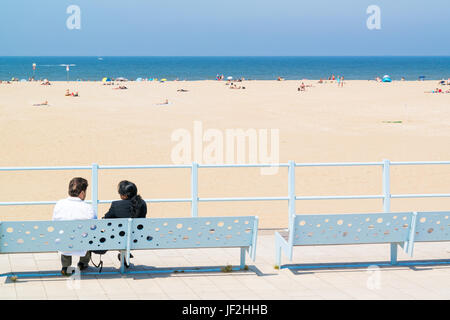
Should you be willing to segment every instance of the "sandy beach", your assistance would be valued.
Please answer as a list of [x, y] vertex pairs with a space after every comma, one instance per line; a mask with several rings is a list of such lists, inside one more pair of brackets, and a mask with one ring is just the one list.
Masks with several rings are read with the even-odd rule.
[[[378, 83], [374, 81], [349, 81], [341, 88], [335, 83], [320, 84], [316, 81], [304, 81], [309, 86], [305, 92], [296, 91], [301, 81], [246, 81], [239, 83], [245, 90], [231, 90], [221, 81], [124, 82], [128, 90], [112, 90], [116, 86], [104, 85], [100, 82], [54, 82], [49, 86], [41, 86], [40, 82], [0, 84], [0, 166], [61, 166], [101, 164], [108, 165], [172, 164], [171, 153], [176, 143], [171, 140], [172, 133], [179, 128], [193, 132], [194, 121], [201, 121], [204, 129], [279, 129], [279, 161], [285, 163], [289, 160], [300, 162], [359, 162], [388, 160], [395, 161], [427, 161], [450, 160], [450, 94], [424, 94], [437, 87], [437, 81]], [[281, 167], [277, 175], [261, 175], [258, 168], [229, 168], [225, 169], [199, 169], [199, 197], [287, 196], [287, 169]], [[331, 168], [296, 168], [296, 195], [328, 195], [381, 194], [381, 168], [375, 167]], [[124, 178], [135, 182], [143, 198], [190, 198], [190, 169], [153, 169], [148, 170], [102, 170], [99, 176], [99, 198], [103, 200], [118, 199], [116, 188], [118, 182]], [[82, 176], [90, 180], [90, 171], [27, 171], [23, 172], [0, 172], [0, 201], [50, 201], [66, 197], [68, 181], [75, 176]], [[450, 193], [450, 165], [437, 166], [405, 166], [392, 168], [392, 193]], [[275, 228], [288, 227], [287, 201], [225, 202], [199, 204], [199, 216], [242, 215], [259, 215], [261, 228]], [[297, 213], [377, 212], [382, 210], [382, 200], [329, 200], [325, 201], [297, 201]], [[38, 220], [51, 218], [53, 205], [39, 206], [0, 206], [0, 220]], [[392, 199], [392, 211], [417, 210], [449, 210], [450, 199]], [[156, 203], [149, 205], [149, 217], [190, 217], [190, 203]], [[66, 89], [79, 92], [79, 97], [65, 97]], [[99, 217], [103, 216], [109, 205], [99, 205]], [[47, 100], [50, 106], [32, 106]], [[157, 105], [168, 99], [169, 105]]]

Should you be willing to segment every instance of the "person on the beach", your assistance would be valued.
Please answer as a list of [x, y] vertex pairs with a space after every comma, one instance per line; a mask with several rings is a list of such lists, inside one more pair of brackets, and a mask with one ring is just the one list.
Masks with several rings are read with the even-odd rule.
[[48, 106], [48, 101], [45, 101], [45, 102], [37, 104], [33, 104], [33, 106]]
[[302, 84], [298, 87], [298, 91], [306, 91], [306, 87], [304, 83], [302, 81]]
[[[138, 193], [136, 185], [132, 182], [126, 180], [122, 180], [118, 185], [118, 192], [121, 200], [113, 201], [110, 208], [103, 218], [104, 219], [127, 218], [146, 218], [147, 210], [147, 206], [145, 201], [141, 197]], [[118, 259], [121, 260], [120, 253], [118, 255]], [[130, 253], [130, 258], [134, 258], [133, 257]], [[125, 265], [129, 267], [126, 263]]]
[[67, 89], [65, 95], [66, 96], [70, 96], [77, 97], [79, 96], [78, 91], [70, 93], [69, 89]]
[[426, 93], [443, 93], [442, 89], [436, 88], [435, 90], [429, 91], [424, 92]]
[[[58, 221], [63, 220], [74, 220], [97, 219], [97, 216], [91, 204], [84, 202], [86, 195], [88, 185], [88, 181], [86, 179], [79, 177], [75, 177], [70, 181], [68, 191], [69, 197], [58, 201], [54, 207], [52, 220]], [[78, 268], [81, 270], [87, 269], [91, 255], [91, 251], [81, 251], [79, 252], [61, 252], [61, 261], [62, 265], [61, 274], [66, 276], [70, 275], [67, 271], [68, 267], [72, 265], [72, 256], [79, 256]]]
[[168, 105], [169, 103], [168, 99], [167, 99], [162, 103], [157, 103], [154, 105]]
[[343, 87], [344, 83], [344, 77], [343, 75], [340, 79], [340, 86]]

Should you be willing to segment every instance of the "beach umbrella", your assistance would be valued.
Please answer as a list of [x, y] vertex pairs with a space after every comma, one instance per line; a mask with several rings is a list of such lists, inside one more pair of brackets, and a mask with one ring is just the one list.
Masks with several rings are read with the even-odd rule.
[[390, 82], [393, 80], [389, 77], [391, 76], [385, 75], [382, 80], [382, 82]]
[[233, 78], [234, 77], [231, 76], [227, 77], [228, 80], [232, 80]]
[[164, 78], [159, 81], [163, 82], [168, 80]]
[[141, 82], [142, 80], [142, 78], [137, 78], [136, 80], [137, 82]]
[[116, 77], [116, 81], [128, 81], [128, 79], [121, 77], [117, 78]]
[[105, 76], [102, 80], [102, 82], [107, 82], [111, 81], [111, 79], [106, 77]]

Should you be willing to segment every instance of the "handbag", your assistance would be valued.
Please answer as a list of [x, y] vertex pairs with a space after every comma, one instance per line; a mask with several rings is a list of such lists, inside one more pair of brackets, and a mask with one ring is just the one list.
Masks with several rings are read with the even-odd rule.
[[103, 272], [102, 271], [103, 266], [103, 262], [101, 258], [101, 255], [105, 254], [108, 250], [94, 250], [90, 252], [93, 253], [100, 255], [100, 260], [97, 266], [92, 259], [92, 254], [90, 259], [92, 264], [97, 268], [99, 268], [99, 273]]

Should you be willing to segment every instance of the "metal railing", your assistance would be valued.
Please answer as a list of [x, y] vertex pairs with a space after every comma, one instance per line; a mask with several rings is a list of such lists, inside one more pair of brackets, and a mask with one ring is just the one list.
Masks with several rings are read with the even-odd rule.
[[[381, 162], [354, 162], [332, 163], [297, 163], [290, 161], [286, 164], [199, 164], [194, 162], [190, 165], [145, 165], [123, 166], [101, 166], [95, 163], [90, 166], [33, 167], [0, 167], [0, 175], [2, 171], [34, 171], [57, 170], [91, 170], [91, 183], [92, 201], [86, 201], [92, 204], [96, 213], [98, 210], [98, 204], [110, 203], [114, 200], [98, 200], [98, 174], [99, 170], [141, 169], [165, 169], [180, 168], [191, 169], [191, 198], [143, 199], [147, 202], [191, 202], [191, 217], [198, 217], [198, 202], [250, 201], [288, 201], [289, 226], [296, 213], [296, 200], [318, 200], [383, 199], [383, 212], [389, 213], [391, 209], [391, 199], [412, 198], [450, 197], [450, 194], [391, 194], [390, 170], [390, 166], [416, 165], [450, 165], [450, 161], [429, 161], [407, 162], [392, 162], [388, 160], [384, 160]], [[198, 186], [198, 170], [201, 168], [236, 168], [239, 167], [288, 167], [288, 196], [261, 197], [206, 198], [199, 197]], [[377, 166], [382, 168], [382, 194], [378, 195], [352, 195], [312, 196], [297, 196], [295, 190], [295, 171], [296, 167], [354, 167], [356, 166]], [[48, 205], [55, 204], [57, 201], [30, 201], [28, 202], [0, 202], [0, 206], [31, 205]], [[397, 244], [391, 244], [391, 263], [397, 263]]]
[[[390, 167], [396, 165], [396, 166], [407, 165], [450, 165], [450, 161], [395, 162], [390, 162], [388, 159], [381, 162], [353, 162], [331, 163], [296, 163], [290, 160], [288, 163], [272, 164], [203, 164], [193, 163], [189, 165], [134, 165], [112, 166], [102, 166], [94, 163], [90, 166], [34, 167], [0, 167], [0, 172], [11, 171], [33, 171], [66, 170], [91, 170], [91, 184], [92, 200], [86, 201], [92, 204], [97, 213], [98, 209], [98, 204], [110, 203], [115, 200], [98, 200], [98, 175], [100, 170], [145, 169], [169, 169], [178, 168], [191, 169], [191, 198], [144, 199], [148, 203], [181, 202], [191, 202], [191, 216], [194, 217], [198, 216], [198, 202], [205, 202], [251, 201], [288, 201], [289, 213], [289, 220], [295, 213], [295, 204], [297, 200], [318, 200], [383, 199], [383, 212], [390, 212], [390, 200], [397, 198], [417, 198], [440, 197], [450, 197], [450, 194], [391, 194], [390, 181]], [[258, 197], [206, 198], [199, 197], [198, 184], [198, 172], [200, 168], [239, 168], [249, 167], [257, 168], [268, 167], [288, 167], [288, 196]], [[377, 166], [382, 168], [383, 186], [382, 194], [376, 195], [361, 195], [297, 196], [295, 190], [295, 167], [353, 167], [355, 166]], [[17, 202], [0, 202], [0, 206], [35, 205], [49, 205], [56, 204], [57, 201], [19, 201]]]

